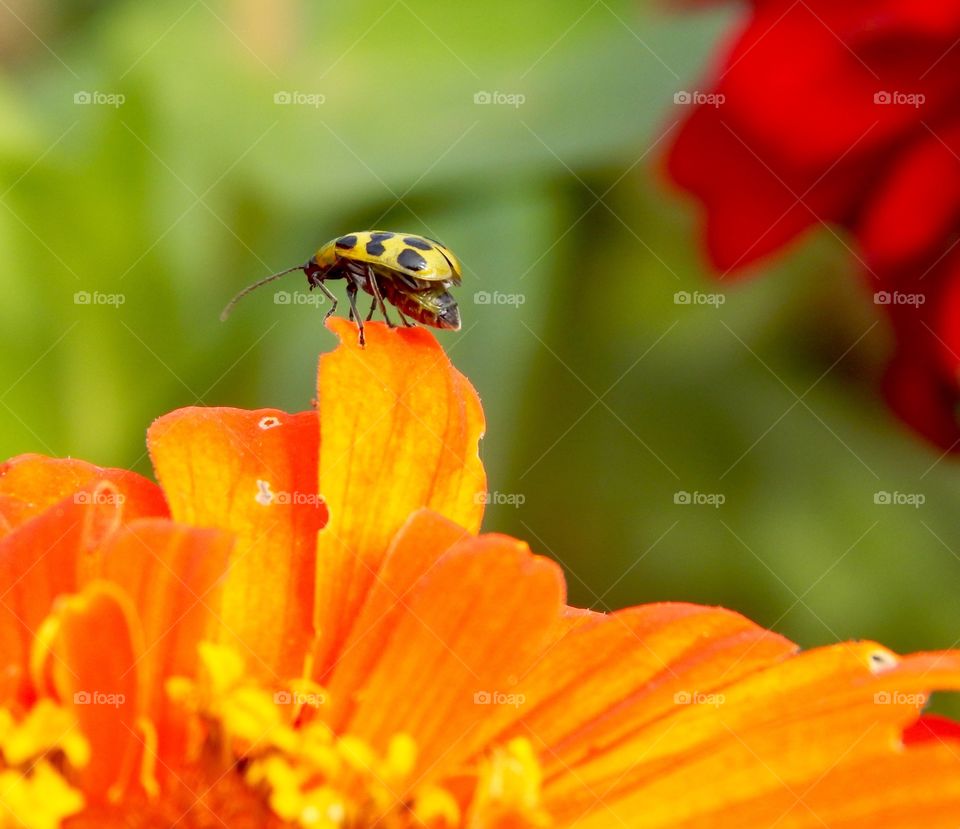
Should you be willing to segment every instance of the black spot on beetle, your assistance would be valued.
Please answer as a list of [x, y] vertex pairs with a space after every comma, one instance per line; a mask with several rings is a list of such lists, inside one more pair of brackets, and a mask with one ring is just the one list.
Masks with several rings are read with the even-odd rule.
[[414, 236], [403, 237], [403, 242], [413, 248], [426, 251], [427, 250], [432, 250], [433, 248], [430, 242], [422, 238]]
[[375, 242], [381, 242], [392, 238], [397, 234], [390, 232], [374, 232], [370, 234], [370, 239]]
[[357, 243], [357, 235], [347, 235], [336, 240], [335, 247], [341, 249], [351, 249], [355, 247]]
[[417, 271], [427, 268], [427, 261], [421, 254], [414, 250], [406, 247], [398, 256], [397, 261], [399, 265], [408, 270]]
[[383, 254], [386, 248], [378, 241], [369, 241], [365, 247], [367, 254], [371, 256], [379, 256]]

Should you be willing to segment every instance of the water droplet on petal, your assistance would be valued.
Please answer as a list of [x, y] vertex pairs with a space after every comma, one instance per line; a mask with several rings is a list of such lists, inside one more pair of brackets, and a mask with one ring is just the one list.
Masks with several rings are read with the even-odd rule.
[[258, 491], [254, 499], [263, 506], [270, 505], [274, 500], [274, 494], [271, 489], [270, 484], [267, 480], [256, 480]]
[[899, 660], [897, 656], [891, 652], [886, 650], [876, 650], [870, 654], [869, 661], [870, 670], [875, 674], [879, 674], [897, 667]]

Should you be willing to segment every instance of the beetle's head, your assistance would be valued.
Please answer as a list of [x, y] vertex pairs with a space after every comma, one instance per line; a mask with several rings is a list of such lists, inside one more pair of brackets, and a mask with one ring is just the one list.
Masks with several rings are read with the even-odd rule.
[[316, 255], [303, 265], [302, 269], [305, 274], [310, 285], [315, 285], [322, 281], [326, 273], [327, 269], [317, 263]]

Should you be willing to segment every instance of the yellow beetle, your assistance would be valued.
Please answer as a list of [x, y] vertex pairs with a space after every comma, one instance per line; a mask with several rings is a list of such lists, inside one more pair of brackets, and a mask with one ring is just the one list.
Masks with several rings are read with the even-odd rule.
[[310, 289], [319, 288], [332, 303], [325, 318], [336, 311], [337, 300], [324, 283], [333, 279], [345, 279], [347, 296], [351, 307], [350, 316], [358, 325], [360, 344], [364, 344], [363, 322], [356, 306], [357, 291], [362, 290], [374, 297], [366, 321], [378, 307], [389, 326], [394, 327], [386, 311], [385, 299], [396, 308], [405, 325], [412, 325], [406, 317], [435, 328], [459, 330], [461, 324], [458, 305], [448, 288], [462, 283], [461, 263], [452, 252], [439, 242], [417, 235], [383, 231], [361, 231], [341, 236], [323, 245], [308, 262], [269, 276], [243, 289], [228, 304], [220, 316], [225, 320], [238, 300], [255, 289], [288, 273], [299, 270], [305, 273]]

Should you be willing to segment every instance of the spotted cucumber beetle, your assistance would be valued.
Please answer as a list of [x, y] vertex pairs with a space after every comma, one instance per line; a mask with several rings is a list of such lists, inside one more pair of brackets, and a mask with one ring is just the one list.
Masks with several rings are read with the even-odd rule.
[[308, 262], [271, 275], [243, 289], [228, 303], [221, 315], [224, 321], [240, 299], [255, 289], [284, 275], [299, 270], [305, 272], [310, 290], [318, 287], [332, 304], [325, 318], [333, 314], [338, 300], [324, 283], [333, 279], [345, 279], [351, 319], [357, 322], [360, 344], [364, 345], [364, 325], [356, 304], [357, 290], [362, 290], [374, 297], [366, 321], [379, 309], [388, 325], [395, 327], [387, 314], [385, 299], [395, 307], [405, 325], [412, 325], [406, 317], [435, 328], [459, 330], [461, 325], [458, 304], [447, 288], [461, 284], [462, 270], [459, 260], [441, 243], [417, 235], [380, 231], [361, 231], [339, 237], [323, 245]]

